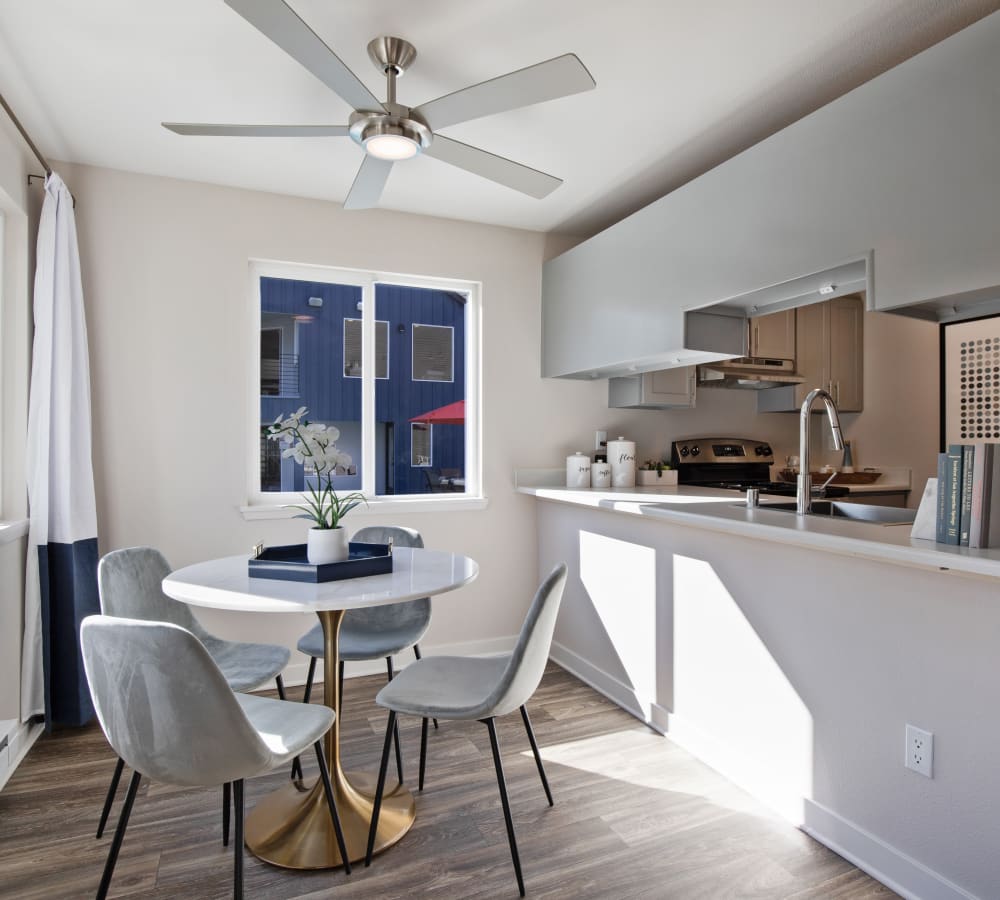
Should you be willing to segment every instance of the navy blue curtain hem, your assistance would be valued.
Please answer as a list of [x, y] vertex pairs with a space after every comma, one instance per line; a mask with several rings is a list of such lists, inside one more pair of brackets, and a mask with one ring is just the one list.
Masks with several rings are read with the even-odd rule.
[[43, 642], [43, 654], [46, 730], [51, 731], [54, 726], [83, 726], [95, 716], [83, 664], [79, 637], [82, 620], [89, 615], [100, 613], [97, 579], [98, 547], [95, 537], [71, 543], [52, 543], [38, 546], [39, 575]]

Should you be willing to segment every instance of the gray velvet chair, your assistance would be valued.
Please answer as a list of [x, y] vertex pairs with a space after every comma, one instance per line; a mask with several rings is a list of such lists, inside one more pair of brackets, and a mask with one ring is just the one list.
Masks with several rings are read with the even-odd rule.
[[[358, 661], [386, 658], [388, 680], [392, 682], [394, 675], [392, 656], [412, 646], [417, 660], [421, 658], [418, 642], [428, 628], [431, 612], [431, 598], [421, 598], [416, 600], [365, 609], [348, 610], [344, 616], [339, 634], [339, 648], [340, 666], [339, 677], [341, 702], [343, 695], [345, 661]], [[399, 526], [370, 526], [361, 529], [352, 536], [351, 541], [386, 544], [391, 541], [396, 547], [424, 548], [422, 537], [416, 530]], [[298, 641], [298, 650], [311, 657], [305, 686], [304, 702], [309, 702], [315, 673], [316, 661], [324, 657], [324, 639], [321, 625], [317, 624]], [[403, 781], [402, 757], [397, 733], [395, 737], [397, 771], [399, 780]]]
[[[290, 657], [290, 651], [283, 646], [232, 641], [213, 636], [200, 625], [187, 605], [166, 596], [161, 589], [161, 582], [172, 570], [160, 551], [149, 547], [135, 547], [112, 551], [102, 558], [98, 567], [98, 583], [102, 614], [114, 617], [173, 623], [189, 631], [201, 641], [233, 691], [239, 692], [252, 691], [274, 678], [280, 699], [286, 699], [281, 674]], [[102, 812], [97, 832], [99, 839], [103, 834], [114, 798], [117, 792], [124, 766], [123, 760], [119, 757]], [[225, 799], [225, 816], [229, 814], [229, 794], [227, 789]]]
[[243, 780], [281, 767], [312, 744], [315, 750], [341, 855], [349, 874], [350, 866], [321, 742], [336, 718], [330, 708], [233, 693], [200, 638], [176, 624], [99, 616], [86, 617], [81, 627], [81, 644], [90, 691], [101, 727], [113, 749], [134, 769], [96, 897], [106, 897], [142, 775], [167, 784], [187, 787], [232, 784], [235, 810], [234, 898], [243, 897]]
[[432, 716], [448, 720], [478, 720], [486, 725], [489, 733], [512, 859], [521, 897], [525, 892], [494, 719], [519, 708], [549, 805], [554, 804], [525, 705], [538, 686], [547, 663], [553, 632], [567, 577], [566, 564], [559, 564], [537, 589], [513, 653], [495, 657], [430, 657], [410, 665], [376, 695], [376, 704], [390, 710], [376, 791], [365, 865], [370, 865], [385, 784], [391, 738], [395, 732], [397, 713], [422, 717], [419, 788], [423, 789], [428, 718]]

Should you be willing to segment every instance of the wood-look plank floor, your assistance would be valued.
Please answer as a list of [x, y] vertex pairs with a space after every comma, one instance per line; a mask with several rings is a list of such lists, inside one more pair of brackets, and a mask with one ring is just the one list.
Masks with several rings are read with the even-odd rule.
[[[856, 900], [897, 896], [841, 858], [774, 816], [732, 784], [565, 672], [551, 665], [529, 709], [557, 805], [548, 808], [518, 714], [500, 722], [500, 738], [529, 898], [679, 898], [685, 900], [736, 898]], [[426, 790], [417, 797], [418, 821], [399, 845], [345, 877], [342, 871], [292, 872], [264, 864], [246, 852], [246, 889], [248, 898], [445, 898], [517, 898], [486, 728], [476, 723], [442, 723], [439, 731], [430, 730]], [[0, 896], [23, 898], [87, 897], [95, 894], [114, 824], [100, 842], [93, 836], [115, 760], [98, 727], [43, 736], [0, 794]], [[231, 853], [221, 843], [221, 790], [180, 789], [143, 781], [112, 885], [112, 896], [152, 898], [220, 898], [231, 896]], [[348, 769], [376, 769], [385, 717], [371, 700], [384, 681], [374, 677], [348, 680], [342, 728], [342, 757]], [[420, 721], [403, 718], [401, 730], [408, 780], [415, 783]], [[247, 784], [247, 808], [289, 776], [281, 771]], [[307, 778], [316, 776], [314, 759], [306, 764]], [[112, 815], [117, 816], [127, 777]]]

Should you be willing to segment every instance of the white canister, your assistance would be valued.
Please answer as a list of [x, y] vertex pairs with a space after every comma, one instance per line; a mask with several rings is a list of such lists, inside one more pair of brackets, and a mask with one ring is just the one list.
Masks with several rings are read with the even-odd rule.
[[589, 488], [591, 483], [591, 462], [589, 456], [579, 451], [566, 458], [566, 486], [570, 488]]
[[602, 461], [591, 464], [591, 486], [594, 488], [609, 488], [611, 485], [611, 468], [610, 463]]
[[607, 442], [608, 461], [611, 468], [611, 487], [634, 487], [636, 479], [636, 445], [634, 441], [629, 441], [620, 435], [617, 440]]

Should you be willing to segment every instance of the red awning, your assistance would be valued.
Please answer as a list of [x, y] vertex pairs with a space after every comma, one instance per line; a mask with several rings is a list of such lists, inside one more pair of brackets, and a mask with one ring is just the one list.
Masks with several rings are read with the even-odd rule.
[[463, 425], [465, 421], [465, 400], [460, 400], [419, 415], [410, 419], [411, 422], [434, 424], [448, 424]]

